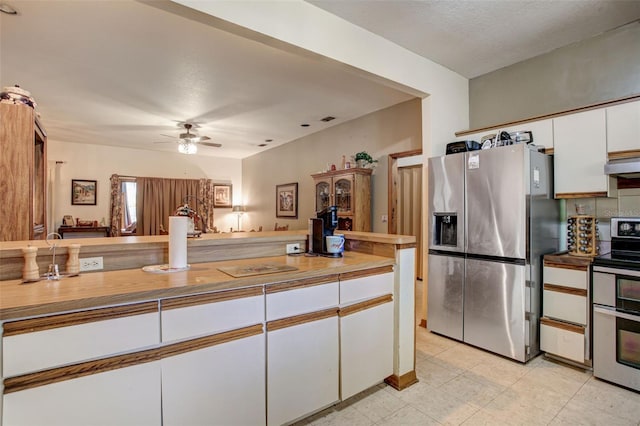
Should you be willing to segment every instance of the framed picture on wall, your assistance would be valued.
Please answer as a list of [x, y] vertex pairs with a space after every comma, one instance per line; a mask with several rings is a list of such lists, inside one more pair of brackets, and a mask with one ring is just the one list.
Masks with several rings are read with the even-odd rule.
[[281, 218], [298, 218], [298, 182], [279, 185], [276, 186], [276, 217]]
[[214, 184], [214, 208], [219, 207], [223, 208], [227, 207], [232, 208], [232, 185], [224, 185]]
[[97, 180], [85, 180], [73, 179], [71, 187], [71, 205], [96, 205], [96, 198]]

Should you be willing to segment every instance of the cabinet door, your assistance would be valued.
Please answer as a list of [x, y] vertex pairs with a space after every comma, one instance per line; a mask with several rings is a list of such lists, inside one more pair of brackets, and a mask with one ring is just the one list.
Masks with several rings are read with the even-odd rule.
[[268, 396], [267, 421], [268, 425], [278, 425], [298, 419], [308, 414], [328, 406], [339, 400], [339, 353], [338, 320], [336, 310], [330, 317], [303, 323], [295, 324], [295, 318], [276, 321], [270, 324], [282, 324], [289, 319], [294, 325], [272, 330], [272, 326], [268, 324], [267, 345], [267, 392]]
[[162, 341], [166, 342], [191, 338], [236, 329], [263, 322], [265, 306], [262, 287], [250, 287], [206, 294], [161, 300]]
[[607, 132], [607, 150], [610, 156], [621, 158], [640, 154], [640, 101], [636, 101], [606, 108]]
[[98, 426], [129, 425], [136, 426], [151, 425], [156, 426], [161, 424], [160, 367], [159, 360], [147, 363], [66, 380], [24, 390], [3, 394], [3, 415], [2, 420], [4, 425], [23, 425]]
[[353, 213], [353, 192], [354, 188], [353, 175], [349, 175], [344, 177], [334, 178], [334, 190], [335, 204], [338, 210], [338, 214], [349, 215]]
[[332, 198], [331, 187], [331, 182], [323, 180], [321, 181], [316, 181], [316, 212], [321, 211], [331, 205]]
[[393, 374], [393, 305], [390, 294], [387, 299], [379, 298], [380, 302], [376, 305], [367, 301], [341, 308], [340, 315], [340, 344], [341, 352], [340, 361], [341, 383], [341, 399], [344, 400], [383, 381], [387, 377]]
[[79, 362], [89, 359], [108, 356], [149, 346], [159, 344], [160, 322], [156, 301], [137, 304], [64, 314], [5, 323], [2, 344], [3, 377], [8, 377], [57, 366]]
[[162, 374], [162, 422], [163, 426], [204, 425], [259, 425], [265, 423], [265, 334], [261, 334], [245, 337], [163, 358], [161, 362]]
[[603, 108], [559, 117], [554, 119], [554, 189], [556, 198], [570, 198], [582, 195], [586, 197], [607, 196], [609, 188], [609, 178], [604, 173], [604, 168], [607, 158], [605, 112]]
[[542, 351], [584, 364], [586, 358], [585, 349], [585, 328], [546, 318], [541, 318], [540, 331], [540, 348]]

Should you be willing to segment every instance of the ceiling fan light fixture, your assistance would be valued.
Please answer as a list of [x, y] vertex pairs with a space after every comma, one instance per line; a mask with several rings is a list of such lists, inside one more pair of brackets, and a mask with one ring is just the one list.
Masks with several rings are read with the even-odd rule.
[[188, 142], [183, 142], [181, 141], [178, 145], [178, 150], [180, 153], [187, 154], [196, 154], [197, 152], [197, 145], [194, 143], [187, 141]]

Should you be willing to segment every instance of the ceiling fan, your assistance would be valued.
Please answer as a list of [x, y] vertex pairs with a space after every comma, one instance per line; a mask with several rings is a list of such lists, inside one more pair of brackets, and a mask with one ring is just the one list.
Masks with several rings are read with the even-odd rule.
[[[210, 142], [205, 142], [211, 139], [207, 136], [199, 136], [190, 132], [193, 126], [191, 123], [184, 123], [183, 126], [187, 132], [181, 133], [178, 137], [178, 152], [188, 154], [193, 154], [197, 153], [197, 149], [198, 145], [208, 146], [213, 147], [221, 147], [222, 145], [218, 143]], [[174, 136], [162, 135], [171, 138], [175, 138]]]

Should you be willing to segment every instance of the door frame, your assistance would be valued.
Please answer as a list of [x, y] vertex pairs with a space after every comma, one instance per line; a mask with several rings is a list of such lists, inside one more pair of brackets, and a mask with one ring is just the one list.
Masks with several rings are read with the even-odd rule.
[[397, 234], [397, 219], [396, 215], [397, 209], [396, 210], [398, 195], [397, 187], [398, 175], [398, 159], [422, 155], [422, 149], [417, 149], [413, 150], [388, 154], [388, 165], [389, 163], [388, 172], [388, 219], [387, 232], [390, 234]]

